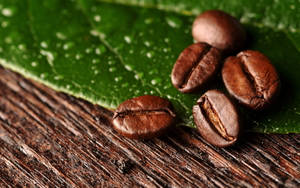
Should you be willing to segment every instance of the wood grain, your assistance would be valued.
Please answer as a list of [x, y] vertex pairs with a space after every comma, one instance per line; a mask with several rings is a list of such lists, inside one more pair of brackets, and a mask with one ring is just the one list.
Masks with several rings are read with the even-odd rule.
[[277, 135], [246, 134], [237, 146], [224, 149], [217, 148], [205, 143], [196, 131], [188, 128], [175, 128], [167, 135], [152, 140], [144, 141], [129, 140], [117, 134], [111, 127], [110, 121], [113, 113], [98, 106], [52, 90], [35, 82], [25, 79], [19, 75], [0, 67], [0, 187], [282, 187], [300, 187], [300, 134]]

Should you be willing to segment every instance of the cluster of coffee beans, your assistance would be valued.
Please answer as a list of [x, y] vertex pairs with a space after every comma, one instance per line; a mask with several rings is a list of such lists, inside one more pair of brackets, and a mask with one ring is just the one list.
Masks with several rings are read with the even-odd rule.
[[[246, 40], [246, 33], [237, 19], [224, 12], [216, 10], [210, 10], [199, 15], [194, 22], [192, 32], [193, 37], [198, 43], [193, 44], [186, 48], [180, 55], [173, 68], [171, 77], [173, 85], [180, 91], [184, 93], [194, 92], [204, 88], [208, 81], [215, 77], [225, 57], [240, 50], [245, 46]], [[222, 78], [226, 88], [230, 94], [242, 104], [254, 110], [262, 110], [273, 102], [279, 91], [280, 82], [277, 72], [266, 56], [257, 51], [247, 50], [239, 53], [235, 56], [231, 56], [226, 58], [222, 68]], [[231, 145], [237, 141], [240, 131], [240, 118], [236, 108], [228, 97], [220, 91], [214, 90], [209, 90], [200, 97], [193, 109], [193, 116], [199, 132], [206, 141], [216, 146], [223, 147]]]
[[[280, 82], [278, 75], [274, 67], [266, 56], [257, 51], [250, 50], [242, 51], [235, 56], [225, 57], [235, 53], [244, 48], [246, 41], [246, 33], [239, 21], [227, 13], [217, 10], [210, 10], [201, 14], [195, 19], [192, 30], [193, 39], [198, 42], [191, 45], [182, 51], [174, 65], [171, 75], [172, 84], [182, 93], [196, 92], [205, 87], [216, 75], [222, 64], [222, 78], [226, 88], [231, 96], [232, 96], [240, 103], [254, 110], [262, 110], [271, 104], [279, 92]], [[127, 100], [122, 103], [114, 113], [113, 122], [114, 129], [126, 137], [137, 139], [145, 139], [160, 135], [166, 131], [175, 121], [176, 117], [172, 109], [171, 103], [167, 100], [156, 96], [146, 95]], [[197, 103], [193, 108], [193, 114], [194, 120], [199, 132], [206, 141], [216, 146], [225, 147], [234, 144], [239, 137], [241, 128], [240, 117], [234, 103], [224, 94], [220, 91], [214, 90], [209, 90], [198, 99]]]

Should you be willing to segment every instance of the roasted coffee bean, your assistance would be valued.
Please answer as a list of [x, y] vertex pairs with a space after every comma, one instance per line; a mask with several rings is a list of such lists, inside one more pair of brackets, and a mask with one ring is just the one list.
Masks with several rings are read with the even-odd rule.
[[210, 10], [204, 12], [198, 16], [195, 20], [193, 24], [192, 30], [192, 34], [194, 39], [199, 42], [205, 42], [219, 49], [223, 50], [228, 53], [231, 53], [240, 50], [244, 47], [246, 40], [246, 33], [239, 21], [230, 15], [222, 11], [218, 10]]
[[227, 58], [222, 69], [222, 77], [225, 85], [229, 93], [237, 99], [241, 103], [252, 109], [258, 110], [262, 109], [266, 107], [273, 102], [275, 98], [279, 92], [280, 85], [280, 81], [277, 73], [274, 67], [271, 63], [268, 58], [261, 53], [257, 51], [248, 50], [239, 53], [236, 57], [234, 56]]
[[219, 91], [215, 90], [209, 90], [200, 97], [196, 104], [193, 108], [193, 113], [194, 121], [197, 126], [198, 131], [205, 140], [211, 144], [220, 147], [224, 147], [229, 146], [235, 143], [239, 135], [240, 129], [240, 122], [239, 117], [237, 111], [235, 107], [228, 97]]
[[172, 84], [180, 91], [184, 93], [192, 92], [200, 88], [215, 75], [219, 66], [222, 57], [221, 52], [217, 49], [205, 43], [195, 43], [186, 48], [179, 56], [173, 68], [171, 76]]
[[146, 95], [127, 100], [119, 105], [114, 114], [113, 119], [113, 126], [115, 130], [124, 136], [134, 139], [147, 139], [158, 136], [165, 132], [174, 122], [175, 118], [175, 114], [172, 110], [171, 103], [167, 100], [157, 96]]

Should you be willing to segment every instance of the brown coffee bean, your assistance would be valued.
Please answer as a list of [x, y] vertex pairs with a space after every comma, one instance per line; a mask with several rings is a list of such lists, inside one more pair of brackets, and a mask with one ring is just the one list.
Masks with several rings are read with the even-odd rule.
[[235, 107], [228, 97], [219, 91], [215, 90], [209, 90], [200, 97], [196, 104], [193, 108], [193, 113], [194, 121], [197, 126], [198, 131], [205, 140], [211, 144], [220, 147], [224, 147], [229, 146], [235, 143], [239, 135], [240, 129], [240, 122], [239, 117], [237, 111]]
[[252, 109], [258, 110], [262, 109], [266, 107], [273, 102], [275, 98], [279, 92], [280, 86], [280, 81], [277, 73], [274, 67], [271, 63], [268, 58], [261, 53], [257, 51], [248, 50], [239, 53], [236, 57], [232, 56], [227, 58], [222, 69], [222, 77], [225, 85], [229, 93], [237, 99], [241, 103]]
[[223, 50], [228, 53], [231, 53], [240, 50], [244, 47], [246, 40], [246, 33], [242, 26], [237, 19], [226, 13], [222, 11], [218, 10], [208, 10], [199, 15], [195, 20], [193, 24], [192, 30], [192, 34], [194, 39], [199, 42], [205, 42], [219, 49]]
[[180, 91], [184, 93], [192, 92], [200, 88], [215, 75], [219, 66], [222, 57], [221, 52], [217, 49], [205, 43], [195, 43], [186, 48], [179, 56], [173, 68], [171, 76], [172, 84]]
[[127, 100], [119, 105], [114, 114], [112, 123], [115, 130], [124, 136], [134, 139], [147, 139], [158, 136], [165, 132], [175, 121], [175, 114], [172, 110], [171, 103], [167, 100], [160, 97], [156, 96], [145, 95]]

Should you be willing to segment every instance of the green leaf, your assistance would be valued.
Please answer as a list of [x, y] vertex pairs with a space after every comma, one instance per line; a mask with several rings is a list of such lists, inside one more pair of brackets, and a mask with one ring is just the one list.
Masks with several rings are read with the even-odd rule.
[[[179, 53], [193, 42], [191, 34], [191, 27], [194, 16], [206, 9], [222, 9], [239, 18], [244, 25], [249, 35], [249, 48], [259, 50], [267, 55], [272, 61], [278, 70], [282, 81], [282, 91], [279, 102], [273, 109], [266, 112], [254, 113], [241, 108], [248, 131], [253, 131], [267, 133], [300, 133], [300, 82], [298, 74], [300, 66], [300, 16], [297, 12], [300, 6], [299, 1], [242, 1], [234, 0], [226, 1], [192, 0], [188, 1], [170, 0], [108, 0], [104, 2], [95, 0], [53, 0], [49, 1], [29, 0], [0, 0], [0, 21], [1, 25], [0, 36], [0, 64], [24, 75], [47, 85], [59, 91], [65, 92], [108, 108], [114, 108], [123, 101], [129, 98], [146, 94], [158, 95], [170, 99], [182, 121], [181, 125], [194, 127], [191, 110], [193, 105], [197, 99], [205, 90], [198, 94], [181, 94], [170, 83], [170, 73]], [[219, 77], [217, 82], [210, 87], [225, 90], [222, 81]]]

